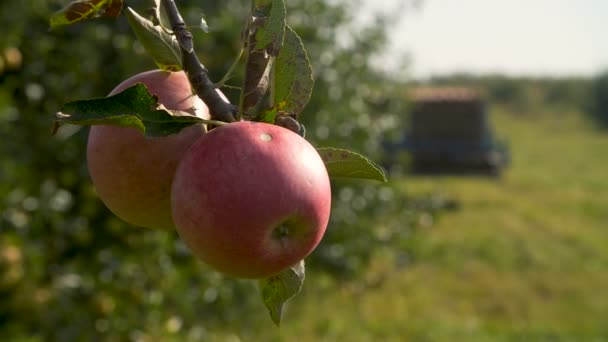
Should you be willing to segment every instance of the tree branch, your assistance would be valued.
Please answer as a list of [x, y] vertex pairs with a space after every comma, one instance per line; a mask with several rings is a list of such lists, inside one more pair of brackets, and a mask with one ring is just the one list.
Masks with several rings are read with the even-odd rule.
[[208, 71], [199, 60], [194, 50], [192, 34], [188, 29], [176, 5], [174, 0], [162, 0], [173, 31], [179, 44], [182, 54], [182, 62], [183, 68], [187, 75], [193, 90], [205, 103], [210, 108], [211, 119], [227, 122], [233, 122], [238, 111], [237, 107], [224, 100], [218, 93], [215, 85], [209, 78]]

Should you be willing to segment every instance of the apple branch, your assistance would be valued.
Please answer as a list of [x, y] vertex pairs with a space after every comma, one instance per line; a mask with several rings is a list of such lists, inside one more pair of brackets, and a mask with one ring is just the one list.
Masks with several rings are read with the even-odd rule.
[[209, 108], [212, 119], [220, 121], [229, 122], [235, 121], [235, 116], [238, 112], [238, 108], [221, 98], [216, 90], [216, 86], [209, 78], [208, 71], [200, 61], [194, 51], [192, 34], [188, 29], [180, 13], [174, 0], [162, 0], [173, 31], [179, 44], [182, 55], [182, 60], [183, 68], [187, 75], [193, 90], [205, 103]]

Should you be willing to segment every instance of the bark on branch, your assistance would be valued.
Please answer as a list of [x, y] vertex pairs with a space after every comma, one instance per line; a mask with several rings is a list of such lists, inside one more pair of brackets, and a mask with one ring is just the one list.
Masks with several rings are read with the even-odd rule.
[[224, 100], [218, 93], [215, 85], [209, 78], [208, 71], [200, 61], [197, 56], [194, 49], [192, 33], [188, 30], [174, 0], [163, 0], [163, 4], [167, 13], [171, 27], [179, 44], [182, 54], [182, 62], [183, 68], [187, 75], [193, 90], [205, 103], [209, 107], [212, 120], [228, 122], [233, 122], [238, 111], [237, 107]]

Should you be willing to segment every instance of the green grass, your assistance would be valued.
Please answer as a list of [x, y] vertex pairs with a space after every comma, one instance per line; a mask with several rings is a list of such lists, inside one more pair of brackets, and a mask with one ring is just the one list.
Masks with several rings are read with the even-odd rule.
[[[495, 130], [510, 141], [512, 163], [501, 179], [470, 177], [416, 177], [393, 180], [394, 186], [415, 195], [437, 192], [459, 201], [459, 209], [441, 213], [430, 227], [419, 229], [410, 240], [412, 261], [404, 267], [397, 267], [380, 253], [368, 271], [356, 281], [338, 284], [315, 273], [311, 266], [303, 293], [293, 300], [284, 317], [283, 325], [279, 330], [262, 317], [260, 325], [241, 336], [245, 340], [292, 341], [523, 341], [608, 341], [608, 156], [608, 133], [598, 131], [574, 113], [560, 113], [523, 117], [498, 110], [493, 114]], [[221, 341], [227, 336], [215, 336]]]

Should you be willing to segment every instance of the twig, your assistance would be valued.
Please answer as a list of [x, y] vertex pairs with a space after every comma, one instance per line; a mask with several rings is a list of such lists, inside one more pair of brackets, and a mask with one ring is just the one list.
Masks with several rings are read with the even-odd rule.
[[182, 54], [182, 60], [183, 68], [187, 75], [193, 90], [205, 103], [209, 108], [212, 119], [225, 122], [233, 122], [238, 111], [237, 107], [224, 100], [218, 93], [215, 85], [209, 78], [208, 71], [199, 60], [194, 50], [192, 34], [188, 29], [176, 5], [174, 0], [162, 0], [173, 31], [180, 46]]
[[218, 87], [222, 87], [226, 85], [226, 81], [227, 83], [232, 77], [236, 68], [238, 65], [245, 49], [241, 48], [236, 59], [233, 62], [229, 69], [221, 80], [215, 84]]

